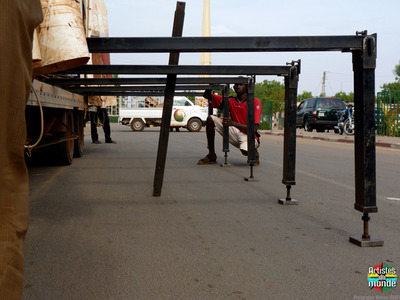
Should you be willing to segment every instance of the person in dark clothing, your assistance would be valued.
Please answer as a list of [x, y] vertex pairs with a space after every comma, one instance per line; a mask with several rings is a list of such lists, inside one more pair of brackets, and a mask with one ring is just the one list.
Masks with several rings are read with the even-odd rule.
[[101, 143], [98, 138], [97, 126], [98, 127], [99, 126], [103, 127], [103, 129], [105, 137], [105, 143], [116, 143], [115, 141], [111, 139], [111, 135], [110, 122], [107, 110], [103, 107], [97, 107], [97, 111], [93, 112], [90, 112], [91, 128], [91, 134], [92, 142], [96, 144], [101, 144]]

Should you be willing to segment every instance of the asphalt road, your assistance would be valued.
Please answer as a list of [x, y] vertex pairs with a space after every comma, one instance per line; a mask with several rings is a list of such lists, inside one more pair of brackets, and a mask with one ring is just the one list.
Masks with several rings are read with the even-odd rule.
[[[154, 128], [135, 134], [129, 127], [112, 124], [112, 136], [119, 144], [90, 144], [90, 136], [86, 137], [85, 154], [67, 167], [30, 167], [31, 218], [26, 243], [26, 270], [23, 299], [363, 299], [367, 296], [400, 298], [400, 287], [382, 292], [369, 289], [367, 277], [369, 267], [382, 263], [400, 269], [400, 149], [377, 148], [377, 200], [379, 212], [371, 215], [370, 233], [385, 242], [383, 247], [361, 248], [350, 243], [348, 237], [362, 234], [361, 213], [354, 210], [354, 162], [353, 145], [306, 139], [297, 139], [297, 161], [296, 184], [292, 189], [291, 196], [299, 201], [298, 206], [281, 206], [276, 199], [286, 197], [286, 187], [281, 183], [283, 142], [282, 136], [262, 135], [260, 166], [253, 169], [260, 182], [247, 182], [242, 179], [250, 173], [244, 156], [236, 149], [230, 149], [229, 158], [230, 168], [223, 168], [218, 165], [197, 166], [195, 162], [206, 154], [205, 133], [171, 132], [164, 184], [161, 197], [152, 197], [153, 180], [159, 132]], [[219, 162], [223, 163], [223, 154], [219, 151]], [[216, 145], [222, 145], [222, 141], [218, 136]]]

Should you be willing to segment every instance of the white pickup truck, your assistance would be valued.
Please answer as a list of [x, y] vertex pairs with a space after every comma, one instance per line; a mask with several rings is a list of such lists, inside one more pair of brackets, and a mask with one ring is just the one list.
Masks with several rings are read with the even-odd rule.
[[[190, 100], [185, 97], [180, 97], [176, 96], [174, 99], [170, 127], [184, 127], [193, 132], [197, 132], [201, 130], [202, 126], [204, 126], [208, 115], [208, 108], [204, 108], [194, 104]], [[130, 125], [133, 131], [143, 131], [145, 127], [154, 126], [161, 126], [163, 107], [141, 107], [139, 108], [120, 108], [119, 118], [119, 122], [124, 125]]]

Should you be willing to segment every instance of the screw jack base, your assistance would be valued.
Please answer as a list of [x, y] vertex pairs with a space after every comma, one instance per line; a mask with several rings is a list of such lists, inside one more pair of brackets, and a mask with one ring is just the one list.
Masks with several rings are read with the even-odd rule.
[[258, 178], [252, 177], [245, 177], [244, 180], [248, 182], [259, 182], [260, 180]]
[[299, 204], [298, 200], [296, 200], [291, 198], [287, 199], [289, 198], [280, 198], [282, 199], [278, 199], [278, 203], [282, 205], [297, 205]]
[[349, 241], [354, 244], [360, 247], [379, 247], [384, 245], [384, 241], [371, 236], [367, 239], [361, 237], [363, 236], [352, 236], [354, 237], [349, 237]]
[[245, 177], [244, 180], [250, 182], [259, 182], [260, 180], [254, 177], [253, 172], [253, 166], [254, 166], [252, 162], [250, 165], [250, 175], [249, 177]]

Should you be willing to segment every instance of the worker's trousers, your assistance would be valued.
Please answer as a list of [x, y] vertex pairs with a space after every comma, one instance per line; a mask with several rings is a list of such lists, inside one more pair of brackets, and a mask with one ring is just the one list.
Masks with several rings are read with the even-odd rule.
[[24, 158], [24, 145], [26, 138], [25, 106], [30, 92], [32, 68], [32, 41], [34, 28], [43, 20], [40, 0], [0, 0], [0, 7], [0, 299], [21, 299], [22, 295], [24, 266], [23, 243], [28, 226], [29, 207], [28, 202], [28, 176]]

